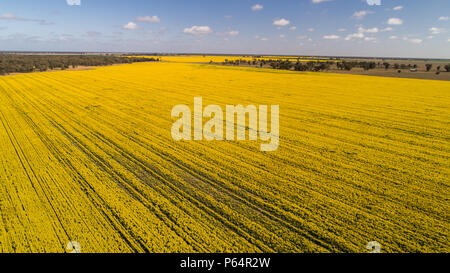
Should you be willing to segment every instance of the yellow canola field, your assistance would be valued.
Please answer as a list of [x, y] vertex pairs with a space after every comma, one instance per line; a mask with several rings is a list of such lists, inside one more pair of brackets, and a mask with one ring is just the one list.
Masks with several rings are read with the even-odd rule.
[[[0, 78], [0, 252], [65, 252], [68, 241], [80, 242], [81, 252], [365, 252], [368, 241], [379, 241], [383, 252], [449, 252], [450, 109], [449, 82], [284, 71], [181, 63], [140, 63], [99, 68], [88, 71], [69, 71], [14, 75]], [[229, 104], [280, 105], [280, 147], [276, 152], [264, 153], [259, 151], [259, 142], [204, 141], [176, 142], [171, 139], [172, 107], [179, 104], [193, 105], [194, 96], [203, 96], [203, 104]]]
[[222, 63], [226, 61], [235, 61], [239, 60], [244, 61], [255, 61], [266, 60], [264, 61], [273, 60], [281, 60], [285, 61], [288, 60], [293, 62], [297, 61], [304, 62], [316, 61], [314, 62], [325, 62], [330, 61], [334, 62], [337, 60], [333, 60], [325, 58], [301, 57], [270, 56], [257, 57], [245, 56], [228, 56], [192, 55], [180, 55], [176, 56], [161, 56], [157, 57], [153, 56], [139, 56], [137, 57], [150, 58], [160, 58], [160, 60], [165, 62], [188, 63]]
[[189, 63], [211, 63], [209, 62], [218, 63], [222, 63], [226, 61], [226, 60], [230, 61], [243, 60], [248, 61], [252, 61], [256, 59], [252, 57], [230, 56], [211, 56], [191, 55], [193, 56], [187, 55], [182, 55], [178, 56], [160, 56], [160, 60], [168, 62]]

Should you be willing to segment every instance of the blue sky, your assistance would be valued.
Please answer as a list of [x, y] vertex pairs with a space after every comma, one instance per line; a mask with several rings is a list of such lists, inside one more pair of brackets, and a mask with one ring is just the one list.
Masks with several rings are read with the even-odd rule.
[[[0, 0], [0, 50], [73, 51], [119, 51], [199, 53], [271, 54], [409, 57], [440, 58], [450, 58], [450, 1], [445, 0], [260, 0], [74, 0]], [[368, 2], [378, 2], [382, 5], [369, 5]]]

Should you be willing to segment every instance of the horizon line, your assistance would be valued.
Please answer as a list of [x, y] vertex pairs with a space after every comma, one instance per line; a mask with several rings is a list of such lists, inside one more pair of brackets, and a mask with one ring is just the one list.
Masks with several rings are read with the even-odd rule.
[[51, 51], [38, 51], [4, 50], [0, 50], [0, 54], [4, 54], [31, 53], [50, 54], [54, 53], [67, 54], [93, 54], [97, 53], [106, 54], [126, 54], [137, 55], [141, 54], [146, 55], [153, 55], [157, 56], [164, 55], [197, 55], [220, 56], [264, 56], [287, 57], [318, 57], [339, 58], [343, 58], [380, 59], [411, 60], [445, 60], [450, 61], [450, 58], [411, 57], [398, 57], [376, 56], [369, 56], [331, 55], [308, 55], [286, 54], [259, 54], [251, 53], [253, 54], [229, 53], [210, 53], [206, 52], [202, 53], [174, 52], [157, 52], [123, 51], [57, 51], [59, 50]]

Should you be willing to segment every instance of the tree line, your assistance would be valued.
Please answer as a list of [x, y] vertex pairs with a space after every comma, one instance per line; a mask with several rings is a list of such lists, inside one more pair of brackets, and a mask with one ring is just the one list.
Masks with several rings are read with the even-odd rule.
[[159, 58], [122, 57], [107, 55], [29, 55], [7, 54], [0, 54], [0, 75], [12, 73], [45, 72], [43, 71], [58, 69], [63, 70], [71, 68], [76, 68], [79, 66], [104, 66], [116, 64], [120, 64], [140, 62], [146, 62], [159, 61]]
[[[415, 71], [419, 68], [417, 64], [400, 64], [396, 63], [392, 64], [387, 62], [363, 61], [344, 61], [346, 60], [338, 61], [300, 61], [299, 59], [295, 61], [276, 59], [255, 59], [250, 61], [239, 59], [241, 60], [225, 60], [224, 65], [230, 65], [237, 66], [244, 65], [264, 67], [269, 66], [274, 69], [304, 71], [311, 71], [315, 72], [324, 71], [334, 68], [334, 69], [350, 71], [355, 68], [361, 68], [367, 71], [372, 69], [381, 68], [385, 70], [394, 69], [398, 71], [408, 69]], [[426, 64], [426, 71], [430, 72], [432, 68], [433, 64]], [[443, 66], [445, 71], [450, 72], [450, 64]], [[437, 66], [436, 73], [439, 74], [442, 68], [441, 66]]]

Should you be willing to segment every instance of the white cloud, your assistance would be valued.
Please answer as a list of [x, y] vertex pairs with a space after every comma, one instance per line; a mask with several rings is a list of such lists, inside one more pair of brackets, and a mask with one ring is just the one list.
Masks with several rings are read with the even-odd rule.
[[293, 27], [288, 28], [293, 31], [297, 29], [297, 27], [295, 26], [291, 26]]
[[371, 14], [374, 12], [363, 10], [361, 11], [357, 11], [351, 16], [357, 19], [363, 19], [366, 15]]
[[201, 36], [209, 34], [213, 32], [211, 28], [208, 26], [193, 26], [190, 28], [185, 28], [183, 32], [186, 34], [188, 34], [196, 36]]
[[12, 14], [2, 14], [1, 16], [0, 14], [0, 19], [9, 20], [23, 20], [23, 19], [16, 16]]
[[358, 33], [378, 33], [379, 31], [379, 29], [375, 27], [374, 28], [366, 29], [362, 27], [359, 27], [358, 31], [360, 32]]
[[367, 41], [374, 41], [377, 39], [374, 37], [365, 37], [364, 40]]
[[446, 41], [449, 42], [450, 42], [450, 38]]
[[433, 27], [429, 29], [430, 33], [434, 35], [437, 35], [445, 31], [443, 30], [445, 29], [435, 28], [437, 27]]
[[316, 30], [314, 28], [310, 28], [306, 30], [309, 32], [314, 32]]
[[282, 35], [281, 33], [280, 38], [285, 38], [286, 37], [283, 33]]
[[448, 21], [449, 19], [449, 17], [447, 16], [442, 16], [437, 20], [442, 21]]
[[360, 33], [356, 33], [348, 35], [348, 36], [344, 39], [348, 41], [351, 40], [355, 38], [361, 39], [365, 37], [364, 33], [358, 32]]
[[410, 38], [406, 36], [404, 37], [403, 38], [404, 41], [408, 41], [413, 44], [420, 44], [424, 41], [423, 40], [418, 38], [414, 38], [410, 39]]
[[81, 0], [66, 0], [67, 4], [67, 5], [74, 6], [80, 6], [81, 4]]
[[282, 19], [276, 20], [273, 21], [273, 25], [275, 26], [282, 27], [286, 26], [290, 24], [290, 21], [283, 18]]
[[414, 44], [419, 44], [423, 42], [423, 40], [422, 39], [414, 38], [412, 39], [408, 39], [408, 41]]
[[337, 30], [340, 32], [345, 32], [347, 30], [345, 28], [341, 28]]
[[261, 37], [258, 35], [257, 35], [253, 37], [255, 38], [255, 39], [263, 41], [268, 41], [269, 39], [265, 37]]
[[387, 27], [383, 29], [380, 31], [383, 32], [393, 31], [393, 28], [391, 27]]
[[133, 30], [137, 29], [138, 28], [137, 24], [133, 22], [130, 22], [123, 26], [124, 29]]
[[338, 39], [341, 37], [337, 35], [326, 35], [322, 37], [324, 38], [322, 39], [333, 40]]
[[230, 31], [222, 32], [216, 32], [216, 35], [221, 36], [237, 36], [241, 33], [237, 30], [228, 30]]
[[366, 0], [367, 4], [371, 6], [376, 6], [374, 5], [379, 6], [381, 5], [381, 0]]
[[[354, 39], [361, 39], [365, 38], [365, 33], [369, 33], [372, 34], [377, 33], [380, 31], [377, 27], [366, 29], [362, 27], [359, 27], [357, 33], [346, 35], [348, 36], [344, 39], [348, 41]], [[370, 40], [370, 37], [369, 38]]]
[[263, 9], [264, 8], [263, 5], [259, 4], [257, 4], [251, 7], [252, 11], [259, 11]]
[[398, 36], [393, 35], [388, 38], [392, 40], [398, 39]]
[[159, 17], [155, 15], [153, 16], [141, 16], [137, 17], [137, 19], [136, 20], [140, 22], [157, 23], [159, 23], [161, 21]]
[[403, 20], [398, 18], [391, 18], [386, 22], [390, 25], [401, 25], [403, 24]]
[[403, 9], [403, 6], [397, 6], [392, 9], [395, 11], [399, 11]]

